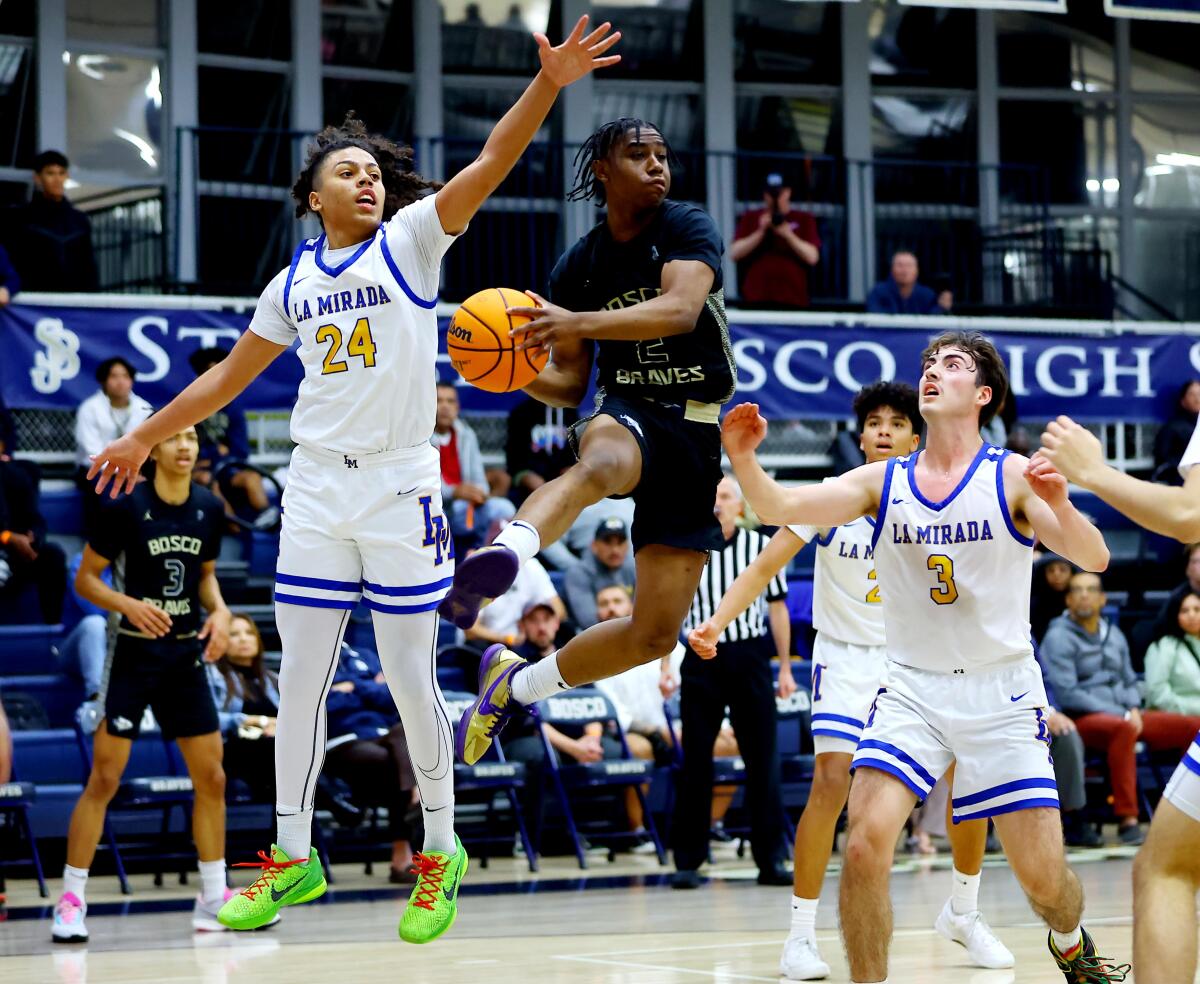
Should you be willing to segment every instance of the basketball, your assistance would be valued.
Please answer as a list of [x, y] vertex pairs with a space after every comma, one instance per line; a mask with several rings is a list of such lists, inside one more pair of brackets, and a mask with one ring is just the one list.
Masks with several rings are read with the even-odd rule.
[[519, 290], [500, 287], [479, 291], [464, 301], [452, 317], [447, 332], [447, 347], [452, 366], [466, 381], [479, 388], [494, 393], [512, 392], [529, 385], [545, 366], [548, 357], [545, 351], [518, 351], [514, 346], [521, 339], [510, 334], [511, 329], [527, 322], [529, 318], [509, 316], [506, 308], [536, 306], [536, 302]]

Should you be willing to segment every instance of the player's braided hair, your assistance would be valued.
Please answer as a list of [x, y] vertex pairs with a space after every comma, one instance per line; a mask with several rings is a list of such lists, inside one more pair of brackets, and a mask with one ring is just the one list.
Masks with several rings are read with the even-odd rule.
[[917, 391], [914, 387], [904, 382], [880, 380], [864, 387], [857, 393], [853, 401], [853, 409], [857, 418], [859, 430], [862, 430], [869, 415], [881, 407], [887, 407], [908, 418], [915, 434], [920, 434], [923, 422], [919, 409], [919, 399]]
[[371, 154], [379, 166], [385, 193], [383, 220], [388, 220], [401, 208], [419, 199], [423, 192], [441, 187], [440, 183], [426, 179], [413, 171], [413, 151], [411, 147], [396, 143], [381, 135], [369, 132], [364, 122], [351, 110], [339, 126], [327, 126], [316, 135], [308, 150], [304, 166], [293, 185], [291, 193], [296, 203], [295, 217], [302, 218], [309, 213], [309, 196], [314, 187], [315, 178], [323, 162], [331, 152], [349, 147], [357, 147]]
[[620, 139], [631, 130], [638, 134], [644, 129], [653, 131], [659, 134], [667, 148], [668, 161], [673, 168], [678, 165], [677, 159], [661, 129], [656, 124], [637, 118], [623, 117], [604, 124], [586, 139], [574, 157], [573, 164], [576, 170], [575, 183], [567, 195], [567, 201], [595, 200], [598, 206], [606, 204], [606, 193], [603, 183], [598, 180], [592, 166], [595, 162], [606, 158]]

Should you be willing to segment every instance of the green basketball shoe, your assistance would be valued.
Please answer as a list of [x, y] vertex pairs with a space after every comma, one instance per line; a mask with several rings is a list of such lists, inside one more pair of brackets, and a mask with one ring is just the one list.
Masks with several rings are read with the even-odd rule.
[[219, 910], [217, 917], [221, 924], [234, 930], [252, 930], [263, 926], [275, 919], [281, 907], [310, 901], [322, 895], [326, 889], [326, 882], [319, 858], [315, 851], [307, 861], [293, 860], [277, 845], [273, 845], [271, 857], [264, 852], [257, 852], [261, 862], [239, 863], [232, 867], [250, 867], [262, 869], [262, 874], [253, 884], [231, 898]]
[[460, 884], [468, 869], [468, 855], [456, 834], [455, 838], [456, 852], [451, 855], [440, 852], [419, 853], [414, 857], [413, 868], [418, 880], [399, 925], [399, 935], [406, 942], [419, 944], [431, 942], [446, 932], [454, 923], [457, 912], [457, 897]]

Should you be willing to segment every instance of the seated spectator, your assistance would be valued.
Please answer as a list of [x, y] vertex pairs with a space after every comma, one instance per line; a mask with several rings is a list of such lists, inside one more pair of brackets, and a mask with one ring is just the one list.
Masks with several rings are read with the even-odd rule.
[[231, 619], [228, 646], [224, 656], [206, 666], [224, 742], [224, 766], [227, 778], [244, 781], [257, 801], [275, 802], [274, 739], [279, 702], [278, 677], [265, 666], [263, 642], [257, 626], [248, 615], [235, 613]]
[[1171, 592], [1158, 613], [1158, 635], [1174, 629], [1175, 621], [1172, 615], [1176, 608], [1188, 594], [1195, 593], [1200, 594], [1200, 543], [1193, 543], [1184, 548], [1185, 566], [1184, 581]]
[[[107, 612], [79, 594], [75, 584], [83, 553], [79, 552], [70, 558], [67, 568], [70, 588], [65, 597], [63, 624], [73, 626], [58, 649], [59, 664], [63, 672], [80, 682], [87, 701], [95, 701], [99, 696], [108, 649]], [[100, 573], [101, 582], [112, 589], [112, 566], [106, 568]]]
[[1032, 578], [1030, 618], [1032, 638], [1040, 644], [1051, 621], [1062, 614], [1066, 607], [1066, 597], [1074, 567], [1071, 563], [1056, 554], [1046, 553], [1035, 562]]
[[819, 262], [821, 242], [815, 218], [811, 213], [792, 208], [792, 190], [781, 174], [773, 173], [766, 177], [762, 207], [748, 210], [739, 219], [730, 248], [730, 256], [740, 267], [742, 301], [750, 305], [801, 309], [809, 307], [808, 270]]
[[89, 532], [97, 516], [98, 504], [93, 482], [87, 482], [86, 475], [92, 464], [92, 457], [118, 438], [129, 432], [150, 416], [154, 409], [133, 391], [136, 372], [130, 361], [116, 355], [100, 363], [94, 375], [101, 389], [82, 402], [77, 411], [75, 427], [77, 482], [82, 492], [85, 533]]
[[624, 521], [627, 527], [632, 527], [634, 515], [634, 503], [631, 497], [602, 499], [584, 508], [564, 535], [554, 543], [543, 547], [538, 556], [541, 561], [554, 569], [566, 572], [580, 558], [588, 553], [598, 524], [604, 519], [616, 517]]
[[350, 785], [356, 805], [381, 805], [387, 808], [390, 834], [393, 842], [389, 881], [394, 884], [414, 884], [412, 844], [416, 838], [414, 823], [420, 823], [419, 793], [399, 715], [384, 679], [377, 655], [368, 651], [358, 652], [343, 644], [338, 668], [326, 702], [327, 738], [324, 772]]
[[590, 551], [568, 569], [564, 581], [565, 600], [577, 629], [586, 629], [597, 622], [596, 595], [603, 587], [618, 586], [632, 593], [635, 583], [635, 569], [633, 553], [629, 548], [628, 530], [624, 521], [614, 516], [601, 521], [595, 530]]
[[943, 314], [942, 308], [938, 304], [936, 295], [933, 290], [918, 283], [919, 266], [915, 254], [907, 250], [900, 250], [893, 255], [890, 278], [875, 285], [868, 294], [866, 308], [869, 313], [918, 315]]
[[1085, 753], [1083, 740], [1074, 721], [1059, 709], [1061, 705], [1052, 684], [1040, 652], [1035, 649], [1035, 655], [1041, 669], [1047, 699], [1046, 722], [1060, 805], [1065, 842], [1070, 846], [1097, 847], [1104, 843], [1093, 825], [1084, 822], [1082, 812], [1087, 803], [1085, 783]]
[[1179, 463], [1195, 429], [1200, 409], [1200, 379], [1189, 379], [1180, 387], [1171, 417], [1160, 429], [1155, 439], [1154, 450], [1155, 469], [1153, 475], [1153, 480], [1172, 485], [1182, 485], [1182, 479], [1178, 470]]
[[1145, 702], [1147, 707], [1156, 710], [1200, 717], [1200, 593], [1190, 591], [1171, 604], [1158, 636], [1147, 651], [1145, 661]]
[[36, 586], [42, 619], [47, 624], [57, 624], [61, 620], [66, 584], [66, 562], [64, 553], [60, 547], [46, 540], [46, 523], [39, 510], [37, 488], [27, 471], [15, 460], [0, 461], [0, 598], [16, 599], [29, 584]]
[[460, 419], [460, 405], [456, 388], [452, 383], [438, 382], [437, 387], [437, 404], [434, 433], [430, 443], [440, 452], [443, 506], [450, 520], [452, 534], [458, 549], [477, 546], [485, 536], [494, 521], [511, 519], [516, 511], [511, 501], [491, 493], [477, 436], [472, 428]]
[[515, 406], [508, 416], [506, 444], [505, 448], [507, 469], [512, 478], [511, 498], [519, 505], [533, 491], [544, 483], [557, 477], [577, 461], [568, 440], [568, 430], [580, 417], [574, 408], [554, 408], [528, 397]]
[[6, 250], [0, 245], [0, 308], [7, 306], [14, 298], [20, 289], [20, 281], [17, 271], [13, 265]]
[[67, 292], [94, 291], [98, 289], [98, 277], [91, 236], [91, 225], [87, 215], [72, 205], [64, 195], [70, 171], [67, 156], [56, 150], [44, 150], [35, 157], [33, 163], [35, 189], [29, 202], [11, 210], [6, 219], [4, 240], [19, 273], [24, 290]]
[[1073, 717], [1086, 748], [1106, 752], [1113, 789], [1113, 810], [1118, 820], [1120, 840], [1127, 844], [1140, 844], [1144, 838], [1140, 829], [1135, 746], [1139, 740], [1153, 750], [1175, 749], [1182, 755], [1200, 728], [1200, 718], [1141, 708], [1141, 696], [1126, 640], [1118, 627], [1100, 616], [1107, 599], [1099, 575], [1083, 572], [1073, 574], [1067, 596], [1067, 612], [1052, 621], [1041, 646], [1048, 675], [1064, 711]]
[[[211, 489], [222, 501], [228, 515], [235, 515], [240, 502], [230, 500], [242, 499], [255, 518], [255, 527], [267, 530], [278, 523], [279, 509], [272, 504], [265, 488], [262, 475], [253, 469], [237, 467], [231, 463], [249, 461], [250, 451], [245, 414], [236, 400], [196, 425], [200, 443], [200, 451], [193, 477], [195, 481]], [[197, 376], [223, 361], [228, 353], [223, 348], [213, 347], [195, 351], [188, 357], [189, 365]]]
[[512, 586], [506, 593], [483, 608], [474, 626], [464, 632], [467, 641], [484, 646], [500, 642], [511, 648], [525, 640], [521, 628], [522, 614], [535, 604], [545, 605], [554, 611], [560, 622], [566, 618], [566, 609], [544, 567], [534, 558], [522, 566]]

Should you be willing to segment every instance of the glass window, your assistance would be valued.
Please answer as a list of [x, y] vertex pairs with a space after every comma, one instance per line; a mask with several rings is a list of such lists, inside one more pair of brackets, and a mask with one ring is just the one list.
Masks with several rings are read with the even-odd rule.
[[161, 74], [158, 62], [121, 55], [68, 51], [67, 86], [67, 154], [75, 168], [121, 173], [133, 181], [156, 178], [160, 173], [162, 150], [162, 103]]
[[871, 77], [874, 85], [920, 85], [974, 89], [977, 83], [974, 11], [903, 5], [894, 0], [872, 0], [868, 30], [871, 49]]
[[384, 134], [391, 138], [407, 143], [412, 142], [413, 122], [413, 104], [411, 89], [407, 86], [364, 81], [326, 78], [323, 83], [324, 122], [328, 124], [340, 124], [348, 111], [353, 110], [366, 124], [370, 130]]
[[737, 122], [737, 143], [740, 149], [768, 152], [794, 152], [838, 155], [841, 143], [840, 104], [834, 101], [805, 97], [767, 96], [755, 94], [738, 95], [736, 104]]
[[[1001, 162], [1007, 165], [1024, 165], [1037, 168], [1043, 176], [1042, 181], [1030, 183], [1023, 174], [1018, 184], [1007, 171], [1001, 174], [1001, 192], [1004, 197], [1017, 201], [1037, 201], [1045, 195], [1051, 203], [1115, 206], [1118, 189], [1115, 110], [1111, 103], [1004, 101], [999, 104], [999, 139]], [[1040, 185], [1045, 193], [1036, 192]]]
[[399, 71], [411, 71], [413, 67], [413, 0], [396, 0], [359, 5], [342, 0], [322, 0], [322, 59], [326, 64], [350, 65]]
[[1200, 208], [1200, 103], [1155, 103], [1140, 101], [1133, 104], [1132, 133], [1135, 157], [1132, 176], [1137, 182], [1134, 201], [1139, 206], [1155, 208]]
[[161, 43], [159, 27], [159, 0], [122, 0], [118, 4], [108, 0], [67, 0], [66, 9], [68, 38], [99, 42], [108, 42], [155, 47]]
[[703, 119], [701, 107], [701, 97], [697, 94], [655, 91], [651, 88], [634, 91], [625, 88], [611, 89], [600, 84], [596, 88], [593, 103], [593, 126], [598, 127], [604, 123], [625, 116], [641, 118], [659, 127], [675, 151], [703, 148]]
[[198, 217], [198, 281], [214, 291], [235, 295], [255, 296], [270, 279], [288, 264], [293, 248], [292, 202], [230, 198], [205, 195], [199, 198]]
[[198, 0], [197, 7], [198, 32], [197, 43], [198, 51], [288, 61], [291, 57], [291, 31], [290, 0]]
[[777, 80], [787, 82], [841, 84], [841, 5], [834, 3], [798, 3], [787, 0], [738, 0], [735, 13], [735, 70], [738, 81]]
[[0, 35], [6, 35], [22, 37], [33, 37], [36, 30], [36, 3], [31, 0], [24, 2], [11, 2], [0, 5]]
[[617, 65], [604, 69], [602, 77], [626, 77], [646, 80], [655, 79], [702, 80], [704, 62], [702, 8], [701, 0], [674, 0], [671, 5], [641, 2], [637, 0], [610, 0], [595, 6], [591, 15], [593, 23], [611, 22], [623, 32], [618, 47], [622, 60]]
[[[539, 66], [536, 44], [531, 37], [531, 32], [538, 31], [554, 36], [555, 32], [549, 30], [550, 3], [543, 0], [527, 0], [521, 3], [487, 0], [480, 2], [464, 2], [460, 0], [444, 0], [441, 7], [443, 13], [442, 36], [443, 70], [452, 73], [483, 73], [521, 75], [535, 75]], [[603, 19], [598, 12], [593, 21], [598, 24]], [[561, 39], [552, 37], [554, 44]]]
[[973, 161], [977, 155], [974, 100], [968, 96], [941, 97], [937, 96], [907, 97], [877, 95], [872, 100], [872, 148], [876, 157], [904, 158], [937, 161]]
[[[477, 155], [496, 123], [520, 96], [522, 90], [514, 88], [447, 88], [443, 95], [444, 115], [445, 151], [444, 172], [446, 176], [452, 176], [472, 161]], [[529, 197], [548, 196], [556, 199], [561, 197], [562, 180], [561, 162], [562, 154], [549, 150], [552, 128], [558, 109], [556, 105], [535, 138], [535, 142], [523, 155], [496, 194]]]
[[33, 49], [17, 44], [0, 44], [0, 166], [29, 166], [35, 153], [36, 107], [36, 84]]
[[[1200, 219], [1170, 219], [1166, 217], [1137, 217], [1133, 224], [1133, 249], [1125, 264], [1125, 277], [1137, 288], [1184, 320], [1200, 320]], [[1156, 316], [1147, 311], [1146, 317]]]
[[278, 73], [245, 71], [199, 66], [199, 123], [203, 129], [198, 135], [199, 174], [201, 179], [291, 185], [293, 174], [291, 139], [277, 131], [288, 129], [289, 77]]
[[1110, 91], [1114, 86], [1113, 22], [1104, 14], [1101, 4], [1074, 2], [1069, 5], [1067, 16], [1058, 16], [1012, 11], [997, 11], [996, 16], [998, 74], [1000, 86], [1072, 89], [1076, 91]]
[[1131, 20], [1131, 34], [1132, 86], [1135, 91], [1200, 93], [1200, 68], [1195, 55], [1200, 28], [1193, 25]]

